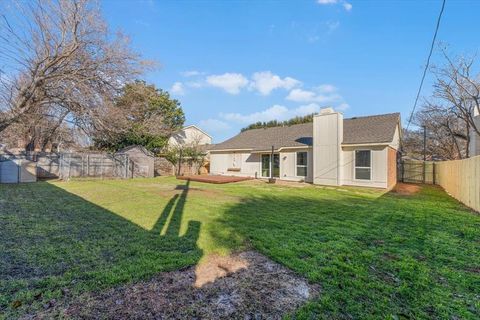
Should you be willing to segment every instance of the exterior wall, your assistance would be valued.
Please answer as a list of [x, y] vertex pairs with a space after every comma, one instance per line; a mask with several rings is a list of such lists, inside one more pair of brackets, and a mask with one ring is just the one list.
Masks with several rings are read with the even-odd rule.
[[[341, 182], [342, 185], [363, 186], [367, 187], [388, 188], [388, 153], [387, 151], [388, 147], [384, 146], [371, 146], [369, 147], [343, 147], [343, 160], [341, 168], [343, 175]], [[355, 180], [355, 150], [371, 150], [371, 180]]]
[[171, 146], [186, 145], [204, 145], [212, 143], [212, 138], [194, 126], [190, 126], [181, 130], [170, 137], [168, 144]]
[[261, 155], [254, 153], [228, 152], [214, 152], [210, 154], [210, 173], [215, 174], [235, 176], [248, 176], [250, 177], [261, 176]]
[[[471, 157], [475, 156], [480, 155], [480, 137], [472, 128], [471, 130], [470, 139], [470, 143], [469, 148]], [[474, 119], [477, 128], [480, 128], [480, 115], [476, 115]]]
[[399, 150], [400, 148], [400, 127], [397, 125], [392, 142], [388, 145], [392, 148], [396, 150]]
[[[236, 176], [245, 176], [261, 178], [261, 153], [247, 153], [225, 152], [210, 153], [210, 173], [214, 174]], [[280, 160], [280, 179], [284, 180], [297, 181], [313, 182], [313, 152], [311, 148], [307, 148], [303, 149], [289, 149], [279, 152]], [[300, 177], [296, 176], [296, 152], [306, 151], [308, 159], [307, 168], [307, 177]], [[233, 171], [234, 167], [240, 170], [238, 171]]]
[[[306, 148], [304, 149], [285, 149], [280, 152], [280, 179], [284, 180], [297, 181], [303, 181], [311, 183], [313, 182], [313, 152], [312, 148]], [[307, 177], [302, 177], [296, 176], [296, 152], [307, 152]]]

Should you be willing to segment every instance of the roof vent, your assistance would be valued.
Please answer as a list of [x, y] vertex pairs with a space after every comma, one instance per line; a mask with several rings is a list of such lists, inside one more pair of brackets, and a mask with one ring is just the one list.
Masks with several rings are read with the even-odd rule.
[[321, 115], [330, 114], [335, 112], [333, 108], [329, 107], [328, 107], [321, 109], [320, 112]]

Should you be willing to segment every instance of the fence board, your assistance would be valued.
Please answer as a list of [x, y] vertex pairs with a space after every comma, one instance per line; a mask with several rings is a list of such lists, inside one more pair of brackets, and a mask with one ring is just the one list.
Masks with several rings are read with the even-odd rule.
[[470, 158], [461, 160], [445, 161], [435, 162], [435, 167], [437, 184], [441, 186], [452, 196], [466, 205], [480, 212], [480, 156]]

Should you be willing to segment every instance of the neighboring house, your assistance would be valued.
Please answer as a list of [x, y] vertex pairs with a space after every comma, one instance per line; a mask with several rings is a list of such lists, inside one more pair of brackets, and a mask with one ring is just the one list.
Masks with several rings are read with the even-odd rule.
[[175, 133], [170, 137], [168, 142], [168, 146], [197, 146], [208, 145], [212, 143], [212, 137], [204, 131], [194, 125], [189, 126], [185, 127]]
[[153, 153], [147, 150], [145, 147], [137, 145], [133, 145], [124, 148], [118, 151], [117, 154], [127, 154], [130, 162], [129, 174], [133, 177], [154, 177], [154, 168], [155, 166], [154, 161], [155, 159]]
[[[470, 141], [470, 147], [469, 145], [470, 156], [475, 156], [480, 155], [480, 136], [472, 129], [471, 128]], [[475, 109], [474, 116], [474, 121], [476, 125], [477, 128], [480, 128], [480, 116], [479, 112]]]
[[343, 119], [343, 115], [328, 107], [314, 117], [313, 123], [302, 124], [280, 127], [247, 130], [224, 142], [210, 147], [210, 174], [245, 176], [264, 178], [272, 176], [284, 180], [303, 181], [323, 185], [347, 185], [390, 188], [396, 184], [397, 152], [400, 146], [401, 134], [400, 114], [398, 113]]

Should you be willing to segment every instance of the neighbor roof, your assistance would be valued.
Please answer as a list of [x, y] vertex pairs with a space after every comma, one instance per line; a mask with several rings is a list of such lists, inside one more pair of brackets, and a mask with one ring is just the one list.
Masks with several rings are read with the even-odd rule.
[[[209, 146], [209, 151], [230, 150], [241, 150], [262, 151], [269, 150], [273, 145], [278, 150], [279, 148], [298, 147], [305, 147], [312, 146], [313, 138], [313, 123], [305, 123], [296, 125], [256, 129], [247, 130], [221, 143]], [[392, 141], [394, 136], [397, 125], [400, 120], [400, 113], [387, 114], [362, 117], [356, 117], [348, 119], [344, 119], [343, 128], [343, 144], [348, 144], [387, 143]]]

